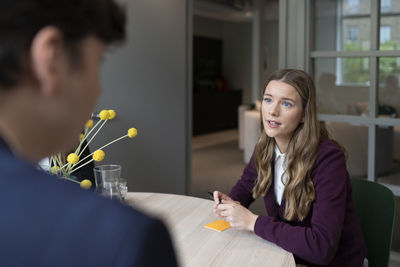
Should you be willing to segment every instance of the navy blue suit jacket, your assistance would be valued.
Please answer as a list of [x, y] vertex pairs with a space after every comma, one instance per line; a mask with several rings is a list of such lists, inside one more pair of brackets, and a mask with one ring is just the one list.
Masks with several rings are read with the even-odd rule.
[[48, 175], [37, 169], [32, 165], [14, 156], [4, 141], [0, 137], [0, 266], [173, 266], [177, 265], [173, 247], [167, 229], [161, 221], [147, 216], [129, 207], [96, 195], [95, 193], [83, 190], [75, 183], [66, 182]]

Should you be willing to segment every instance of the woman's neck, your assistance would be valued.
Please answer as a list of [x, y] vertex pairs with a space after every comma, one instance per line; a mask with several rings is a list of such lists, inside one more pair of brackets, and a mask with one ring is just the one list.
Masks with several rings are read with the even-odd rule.
[[276, 138], [275, 137], [275, 142], [278, 148], [281, 153], [286, 153], [289, 141], [280, 140]]

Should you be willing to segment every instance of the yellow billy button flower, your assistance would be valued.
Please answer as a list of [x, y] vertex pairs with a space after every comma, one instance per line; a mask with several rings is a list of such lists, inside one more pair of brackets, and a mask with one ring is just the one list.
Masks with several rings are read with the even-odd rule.
[[78, 155], [74, 153], [70, 153], [67, 158], [67, 162], [71, 164], [75, 164], [79, 161], [79, 157]]
[[84, 134], [80, 134], [79, 138], [80, 142], [84, 137]]
[[85, 127], [89, 128], [93, 127], [94, 121], [93, 123], [93, 119], [92, 121], [91, 119], [87, 121], [85, 125]]
[[132, 138], [136, 136], [137, 134], [137, 129], [135, 128], [131, 128], [128, 130], [128, 134], [129, 138]]
[[115, 118], [116, 114], [117, 113], [113, 110], [108, 110], [110, 116], [109, 117], [110, 120]]
[[55, 174], [61, 169], [57, 166], [52, 166], [50, 172], [54, 174]]
[[96, 150], [93, 154], [93, 159], [96, 161], [102, 161], [104, 159], [105, 155], [104, 151], [102, 150]]
[[80, 187], [86, 189], [90, 189], [92, 185], [91, 181], [87, 179], [83, 180], [80, 182]]
[[108, 110], [102, 110], [99, 115], [100, 119], [102, 120], [106, 120], [110, 119], [110, 114]]

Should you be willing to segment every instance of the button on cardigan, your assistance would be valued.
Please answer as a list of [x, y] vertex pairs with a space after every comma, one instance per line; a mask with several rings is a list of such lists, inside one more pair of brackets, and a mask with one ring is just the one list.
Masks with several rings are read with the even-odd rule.
[[[316, 196], [308, 216], [302, 221], [288, 221], [284, 220], [285, 201], [284, 197], [280, 206], [276, 203], [273, 182], [264, 198], [264, 201], [268, 216], [259, 216], [256, 221], [254, 229], [255, 234], [273, 243], [294, 254], [297, 263], [301, 263], [310, 266], [362, 266], [366, 253], [366, 247], [363, 238], [360, 225], [353, 206], [351, 184], [347, 170], [344, 152], [332, 141], [323, 138], [319, 145], [317, 158], [312, 169], [311, 174]], [[258, 174], [252, 158], [245, 169], [241, 178], [232, 189], [230, 197], [247, 207], [253, 202], [252, 191]]]

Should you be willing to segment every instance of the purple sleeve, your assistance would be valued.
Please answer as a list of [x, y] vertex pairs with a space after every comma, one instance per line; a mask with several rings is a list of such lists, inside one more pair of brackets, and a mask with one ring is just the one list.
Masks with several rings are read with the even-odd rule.
[[253, 156], [250, 160], [250, 161], [246, 167], [245, 168], [241, 177], [232, 189], [230, 194], [229, 195], [233, 200], [238, 201], [242, 204], [241, 205], [247, 208], [249, 207], [251, 203], [255, 200], [252, 196], [252, 190], [254, 186], [257, 176], [257, 171], [254, 165], [253, 160]]
[[266, 216], [259, 216], [256, 222], [254, 230], [256, 234], [265, 239], [274, 243], [301, 258], [311, 263], [323, 265], [327, 265], [334, 257], [340, 237], [344, 221], [346, 205], [346, 182], [348, 178], [344, 153], [335, 146], [330, 145], [324, 147], [324, 151], [321, 151], [312, 174], [316, 197], [312, 207], [311, 226], [294, 226], [290, 224], [272, 217]]

